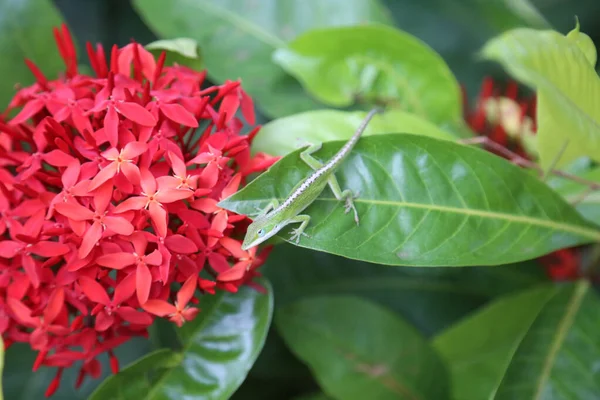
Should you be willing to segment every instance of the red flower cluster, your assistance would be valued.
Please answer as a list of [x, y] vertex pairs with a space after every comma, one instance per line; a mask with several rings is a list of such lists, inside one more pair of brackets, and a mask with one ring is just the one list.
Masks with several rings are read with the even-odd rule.
[[[490, 77], [484, 79], [474, 110], [469, 108], [464, 95], [465, 120], [474, 131], [480, 135], [484, 136], [521, 157], [528, 159], [533, 158], [528, 154], [525, 144], [527, 134], [535, 134], [536, 130], [536, 96], [526, 99], [520, 98], [518, 85], [512, 81], [507, 84], [505, 89], [501, 90]], [[578, 247], [560, 250], [539, 258], [540, 263], [544, 266], [549, 277], [554, 281], [573, 280], [581, 277], [580, 265], [581, 257]], [[506, 154], [496, 152], [494, 148], [487, 147], [487, 150], [505, 158]]]
[[86, 46], [95, 77], [79, 74], [75, 49], [66, 26], [53, 31], [67, 71], [59, 80], [48, 80], [32, 62], [26, 61], [38, 82], [17, 92], [0, 121], [0, 331], [6, 343], [26, 342], [39, 353], [32, 369], [42, 366], [58, 367], [58, 374], [46, 393], [50, 395], [57, 389], [62, 371], [77, 361], [84, 362], [76, 386], [88, 375], [100, 376], [99, 353], [108, 352], [114, 373], [119, 366], [111, 350], [134, 336], [145, 335], [155, 316], [167, 318], [180, 326], [198, 313], [196, 293], [213, 295], [217, 289], [235, 292], [241, 284], [251, 284], [267, 254], [241, 250], [241, 242], [234, 237], [249, 224], [246, 218], [217, 207], [218, 201], [235, 192], [248, 174], [264, 170], [277, 159], [264, 155], [250, 156], [249, 145], [259, 127], [242, 136], [243, 123], [235, 116], [238, 109], [250, 126], [255, 123], [252, 101], [236, 81], [203, 88], [205, 73], [178, 66], [166, 67], [164, 52], [157, 60], [137, 42], [112, 50], [108, 64], [102, 46]]

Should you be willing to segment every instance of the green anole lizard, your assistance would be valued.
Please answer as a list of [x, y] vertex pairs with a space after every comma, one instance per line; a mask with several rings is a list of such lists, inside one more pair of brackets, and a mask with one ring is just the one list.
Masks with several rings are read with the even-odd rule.
[[353, 210], [355, 222], [359, 225], [359, 218], [353, 201], [356, 196], [349, 189], [342, 191], [335, 176], [335, 172], [349, 154], [359, 139], [374, 115], [381, 110], [376, 108], [370, 111], [351, 138], [345, 144], [330, 160], [323, 164], [311, 155], [321, 148], [322, 144], [311, 144], [300, 155], [302, 160], [311, 167], [314, 171], [309, 177], [297, 184], [284, 202], [280, 204], [275, 198], [263, 209], [248, 227], [242, 246], [243, 251], [253, 247], [272, 237], [289, 224], [300, 223], [299, 227], [293, 229], [291, 239], [297, 243], [302, 235], [308, 236], [304, 231], [310, 220], [310, 216], [300, 213], [312, 204], [328, 184], [338, 201], [345, 201], [345, 213]]

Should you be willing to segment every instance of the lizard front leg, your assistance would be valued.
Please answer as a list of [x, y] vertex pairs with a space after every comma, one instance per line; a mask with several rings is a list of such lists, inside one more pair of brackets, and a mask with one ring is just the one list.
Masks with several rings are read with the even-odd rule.
[[254, 219], [263, 217], [270, 211], [278, 207], [280, 202], [276, 199], [272, 199], [263, 210], [257, 207], [258, 212], [260, 213]]
[[298, 245], [300, 238], [303, 234], [304, 236], [309, 237], [304, 231], [310, 220], [310, 216], [304, 214], [302, 215], [298, 215], [289, 220], [288, 223], [302, 223], [299, 227], [292, 230], [292, 235], [289, 240], [295, 241]]

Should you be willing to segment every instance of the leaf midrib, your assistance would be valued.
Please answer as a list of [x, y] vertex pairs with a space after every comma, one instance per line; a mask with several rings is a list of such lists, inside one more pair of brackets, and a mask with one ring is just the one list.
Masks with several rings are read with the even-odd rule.
[[559, 322], [557, 331], [553, 339], [548, 353], [544, 360], [543, 368], [541, 373], [537, 380], [536, 388], [533, 399], [536, 400], [540, 400], [542, 395], [545, 383], [548, 381], [556, 358], [567, 335], [569, 327], [570, 329], [574, 323], [575, 315], [580, 307], [589, 285], [586, 281], [581, 281], [576, 287], [570, 302], [564, 315]]
[[[572, 233], [581, 236], [589, 238], [595, 241], [600, 241], [600, 231], [595, 229], [570, 224], [551, 221], [522, 215], [507, 214], [503, 213], [486, 210], [471, 209], [439, 205], [431, 204], [414, 203], [399, 201], [380, 200], [370, 199], [361, 199], [360, 197], [354, 200], [354, 204], [361, 203], [371, 205], [412, 208], [436, 211], [491, 219], [502, 220], [525, 225], [532, 225]], [[331, 202], [340, 202], [334, 197], [320, 197], [315, 200], [315, 203], [320, 201]], [[238, 203], [263, 201], [266, 199], [248, 199]], [[280, 197], [276, 199], [282, 202], [287, 199]]]

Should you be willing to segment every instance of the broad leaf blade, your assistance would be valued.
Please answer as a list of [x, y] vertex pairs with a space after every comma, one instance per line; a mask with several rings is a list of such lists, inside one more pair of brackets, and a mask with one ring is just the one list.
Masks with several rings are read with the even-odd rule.
[[262, 271], [273, 284], [275, 297], [279, 307], [307, 297], [318, 295], [354, 295], [374, 301], [396, 312], [428, 336], [437, 332], [499, 295], [527, 288], [545, 280], [542, 268], [538, 265], [519, 264], [494, 268], [485, 267], [465, 268], [390, 268], [383, 265], [369, 264], [321, 252], [311, 251], [287, 244], [283, 244], [275, 247]]
[[443, 333], [434, 342], [450, 367], [453, 379], [454, 398], [478, 400], [483, 398], [506, 399], [576, 399], [581, 400], [597, 398], [600, 388], [600, 369], [596, 368], [600, 356], [600, 348], [594, 340], [600, 320], [600, 301], [587, 282], [579, 282], [560, 286], [544, 286], [499, 300]]
[[563, 151], [556, 166], [562, 167], [583, 156], [587, 156], [600, 161], [600, 79], [592, 66], [576, 42], [554, 31], [537, 31], [529, 29], [516, 29], [505, 33], [489, 41], [482, 51], [483, 57], [500, 63], [516, 78], [537, 89], [538, 94], [537, 117], [538, 129], [537, 134], [538, 148], [542, 166], [548, 167], [554, 163], [558, 155]]
[[133, 398], [138, 397], [154, 385], [155, 381], [160, 379], [168, 369], [176, 367], [183, 359], [182, 355], [169, 349], [160, 349], [143, 357], [124, 368], [120, 370], [118, 374], [104, 380], [100, 386], [94, 391], [88, 400], [101, 400], [111, 398]]
[[18, 1], [0, 1], [0, 52], [2, 59], [0, 66], [0, 111], [4, 109], [15, 92], [15, 83], [25, 87], [36, 80], [24, 62], [25, 57], [32, 60], [49, 79], [55, 79], [59, 71], [64, 70], [64, 65], [52, 35], [52, 28], [59, 26], [62, 21], [61, 16], [50, 0], [22, 0]]
[[375, 398], [382, 400], [391, 399], [415, 399], [419, 398], [443, 400], [449, 398], [449, 384], [444, 366], [439, 357], [414, 328], [386, 309], [359, 298], [342, 296], [323, 297], [304, 299], [277, 310], [275, 321], [277, 328], [292, 351], [310, 367], [324, 392], [337, 399], [344, 400]]
[[[306, 211], [312, 218], [305, 232], [311, 237], [300, 239], [301, 246], [370, 262], [392, 265], [435, 266], [497, 265], [532, 259], [557, 249], [600, 240], [600, 231], [586, 221], [558, 195], [536, 178], [505, 160], [481, 150], [446, 141], [406, 134], [388, 134], [362, 138], [336, 174], [341, 186], [360, 194], [355, 203], [362, 223], [357, 227], [351, 215], [344, 215], [343, 208], [327, 188]], [[295, 185], [310, 174], [310, 169], [299, 160], [299, 150], [286, 156], [239, 192], [221, 202], [221, 206], [239, 213], [253, 215], [273, 198], [284, 200]], [[328, 160], [342, 146], [342, 142], [327, 142], [316, 156], [322, 160]], [[289, 240], [290, 227], [279, 232], [285, 240]]]
[[391, 23], [384, 7], [376, 0], [337, 0], [324, 2], [319, 0], [295, 1], [262, 0], [258, 2], [249, 2], [245, 0], [175, 0], [167, 2], [160, 0], [135, 0], [134, 5], [148, 25], [163, 38], [188, 37], [195, 39], [200, 46], [209, 76], [213, 80], [219, 82], [240, 77], [246, 90], [266, 113], [275, 117], [320, 108], [319, 104], [308, 96], [297, 81], [285, 73], [283, 69], [271, 62], [271, 53], [299, 34], [314, 27], [353, 25], [366, 22]]
[[273, 57], [275, 61], [302, 82], [305, 88], [320, 101], [338, 107], [351, 106], [357, 97], [369, 102], [386, 101], [404, 110], [429, 119], [436, 123], [452, 123], [462, 118], [462, 106], [459, 85], [442, 58], [422, 42], [413, 36], [393, 28], [381, 25], [313, 29], [291, 42], [288, 47], [277, 50]]
[[[548, 183], [551, 187], [565, 198], [569, 203], [573, 204], [583, 217], [596, 224], [600, 225], [600, 194], [597, 190], [592, 191], [588, 185], [563, 178], [555, 178], [548, 181]], [[600, 168], [596, 167], [583, 172], [575, 173], [576, 176], [590, 182], [595, 182], [600, 185]]]
[[228, 399], [242, 383], [262, 348], [270, 323], [273, 305], [270, 287], [265, 281], [261, 281], [262, 285], [267, 287], [268, 293], [264, 294], [248, 287], [242, 287], [238, 293], [221, 293], [202, 297], [200, 304], [202, 311], [193, 321], [187, 323], [178, 331], [183, 347], [182, 352], [174, 352], [180, 362], [172, 363], [176, 356], [167, 356], [168, 368], [159, 364], [160, 371], [153, 371], [160, 379], [148, 380], [144, 373], [122, 379], [118, 374], [108, 379], [115, 381], [103, 384], [109, 388], [101, 392], [101, 398], [126, 399], [132, 398], [126, 395], [126, 387], [133, 385], [145, 385], [147, 394], [145, 399], [183, 398]]
[[[316, 110], [297, 114], [273, 120], [263, 126], [253, 141], [252, 148], [254, 152], [263, 152], [273, 155], [285, 155], [308, 143], [321, 143], [334, 140], [349, 139], [356, 128], [365, 117], [367, 112], [348, 112], [333, 110]], [[419, 116], [399, 110], [390, 110], [382, 114], [375, 115], [364, 132], [362, 136], [395, 132], [401, 126], [404, 132], [450, 140], [455, 139], [453, 134], [441, 129], [434, 124]]]

